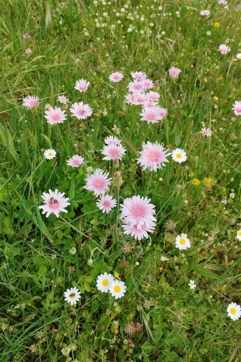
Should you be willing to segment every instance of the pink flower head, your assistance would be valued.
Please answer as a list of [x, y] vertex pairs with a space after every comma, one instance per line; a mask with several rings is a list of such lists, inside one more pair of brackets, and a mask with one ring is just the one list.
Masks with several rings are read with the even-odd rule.
[[164, 147], [164, 146], [156, 142], [156, 143], [147, 142], [147, 143], [142, 145], [142, 151], [140, 152], [140, 156], [137, 161], [145, 171], [147, 169], [150, 171], [156, 171], [165, 165], [166, 162], [168, 162], [167, 155], [168, 157], [168, 152]]
[[220, 53], [224, 55], [230, 52], [231, 48], [225, 44], [221, 44], [220, 46], [219, 44], [219, 49]]
[[99, 196], [105, 194], [108, 190], [111, 183], [111, 178], [107, 178], [109, 177], [108, 173], [105, 172], [100, 169], [96, 169], [93, 174], [89, 175], [85, 180], [86, 181], [86, 185], [83, 187], [89, 191], [93, 192], [95, 196]]
[[44, 202], [44, 205], [39, 206], [39, 209], [42, 209], [42, 213], [47, 215], [45, 216], [48, 217], [52, 212], [58, 219], [60, 211], [61, 212], [63, 212], [67, 213], [67, 210], [65, 209], [69, 204], [70, 206], [69, 199], [64, 197], [65, 193], [60, 192], [56, 189], [55, 191], [49, 190], [49, 193], [44, 193], [42, 194], [42, 198]]
[[111, 82], [115, 82], [116, 83], [122, 80], [123, 78], [123, 74], [119, 72], [113, 72], [115, 73], [111, 73], [109, 77], [109, 79]]
[[142, 81], [142, 83], [145, 91], [146, 90], [154, 87], [153, 81], [149, 79], [146, 79]]
[[85, 104], [82, 102], [76, 103], [78, 102], [74, 103], [73, 103], [70, 109], [72, 116], [76, 117], [78, 119], [86, 119], [86, 118], [91, 116], [93, 112], [92, 108], [87, 104]]
[[27, 33], [25, 34], [23, 34], [23, 38], [26, 39], [30, 39], [31, 37], [31, 35]]
[[177, 79], [178, 78], [180, 73], [181, 73], [181, 69], [180, 69], [176, 67], [173, 66], [168, 70], [170, 78], [175, 79]]
[[207, 128], [202, 128], [201, 131], [202, 135], [206, 136], [207, 137], [211, 137], [212, 136], [212, 132], [211, 129]]
[[[139, 104], [137, 102], [137, 94], [135, 93], [128, 93], [125, 97], [125, 102], [128, 104], [135, 105]], [[141, 92], [140, 94], [142, 94]]]
[[160, 107], [159, 108], [159, 115], [161, 118], [161, 120], [166, 117], [168, 113], [167, 109]]
[[39, 97], [37, 96], [28, 96], [24, 98], [22, 103], [24, 107], [28, 108], [29, 109], [37, 107], [39, 104]]
[[227, 5], [227, 1], [225, 0], [218, 0], [218, 4], [223, 5], [227, 6], [225, 5]]
[[148, 123], [156, 123], [161, 120], [163, 119], [163, 117], [161, 113], [161, 108], [158, 106], [154, 106], [156, 107], [144, 107], [140, 115], [141, 115], [141, 120], [145, 121]]
[[220, 201], [222, 202], [220, 203], [223, 203], [225, 205], [229, 202], [225, 199], [224, 199]]
[[67, 104], [69, 101], [69, 99], [65, 96], [58, 96], [58, 101], [62, 104]]
[[126, 198], [121, 206], [121, 214], [120, 216], [123, 222], [124, 233], [132, 236], [136, 239], [140, 240], [145, 237], [147, 238], [149, 233], [153, 232], [156, 222], [156, 218], [154, 217], [155, 211], [155, 207], [151, 204], [149, 199], [147, 197], [143, 197], [139, 196], [134, 196], [130, 198]]
[[235, 101], [235, 103], [233, 105], [233, 110], [236, 116], [237, 114], [237, 116], [241, 115], [241, 101]]
[[144, 88], [143, 81], [133, 81], [128, 84], [128, 90], [133, 93], [142, 93], [144, 92]]
[[135, 104], [138, 105], [143, 105], [145, 103], [146, 99], [146, 95], [143, 93], [136, 93], [135, 96]]
[[116, 200], [111, 197], [113, 196], [108, 195], [104, 195], [100, 197], [100, 198], [97, 202], [97, 207], [104, 213], [108, 213], [116, 206], [117, 202]]
[[75, 85], [75, 89], [79, 91], [79, 92], [83, 92], [87, 91], [87, 90], [90, 85], [91, 84], [87, 81], [83, 79], [79, 80], [78, 80]]
[[209, 16], [210, 15], [210, 11], [208, 10], [201, 10], [200, 13], [201, 16]]
[[45, 118], [46, 118], [48, 123], [52, 125], [55, 124], [63, 123], [66, 119], [66, 115], [64, 111], [57, 107], [53, 108], [52, 107], [45, 111]]
[[70, 159], [69, 158], [66, 162], [68, 166], [76, 168], [80, 167], [83, 163], [84, 162], [84, 158], [76, 154], [77, 155], [73, 155]]
[[146, 93], [146, 100], [150, 101], [157, 102], [159, 101], [160, 95], [159, 93], [154, 91], [149, 91], [151, 92]]
[[108, 144], [110, 145], [105, 145], [102, 151], [102, 153], [105, 157], [104, 156], [103, 160], [106, 160], [111, 161], [109, 160], [116, 161], [120, 161], [124, 155], [125, 154], [125, 150], [121, 144], [117, 145], [113, 144]]
[[120, 141], [117, 137], [113, 136], [109, 136], [107, 137], [106, 137], [104, 141], [106, 143], [104, 144], [111, 145], [118, 145], [116, 146], [120, 145], [121, 142]]
[[147, 75], [146, 77], [146, 73], [139, 71], [141, 72], [131, 72], [131, 75], [133, 79], [137, 81], [141, 81], [145, 79], [146, 79]]

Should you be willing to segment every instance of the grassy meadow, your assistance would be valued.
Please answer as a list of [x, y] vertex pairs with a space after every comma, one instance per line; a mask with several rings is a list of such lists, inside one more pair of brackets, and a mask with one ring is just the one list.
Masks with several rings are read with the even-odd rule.
[[[240, 116], [234, 113], [233, 104], [241, 99], [241, 4], [235, 0], [227, 0], [227, 6], [215, 0], [97, 0], [93, 1], [75, 0], [1, 0], [0, 28], [1, 44], [0, 152], [1, 156], [0, 187], [0, 352], [0, 362], [139, 362], [241, 362], [241, 320], [232, 320], [226, 310], [230, 303], [241, 304], [241, 268], [240, 239], [236, 234], [241, 228], [240, 201]], [[129, 104], [125, 101], [132, 72], [144, 72], [153, 83], [151, 90], [160, 93], [158, 105], [168, 111], [168, 115], [156, 123], [141, 121], [142, 106]], [[140, 240], [124, 232], [120, 206], [135, 195], [148, 198], [155, 209], [155, 228]], [[104, 170], [112, 180], [108, 193], [116, 200], [116, 207], [108, 213], [103, 213], [96, 204], [98, 198], [85, 188], [87, 178], [97, 169]], [[167, 162], [155, 171], [144, 169], [137, 161], [146, 142], [162, 144], [168, 151]], [[70, 199], [65, 213], [45, 215], [39, 207], [44, 203], [42, 194], [57, 189]], [[102, 293], [96, 286], [97, 278], [105, 272], [125, 283], [126, 293], [117, 300], [109, 293]], [[119, 162], [103, 160], [104, 139], [111, 136], [119, 138], [126, 154]], [[83, 102], [92, 108], [93, 114], [84, 120], [71, 116], [70, 108], [73, 102]], [[61, 108], [67, 116], [63, 123], [50, 125], [45, 114], [52, 107]], [[81, 297], [74, 306], [65, 301], [64, 293], [73, 286], [80, 291]], [[185, 234], [192, 245], [186, 250], [179, 250], [175, 244], [177, 235]], [[29, 96], [39, 96], [39, 106], [31, 108], [23, 107], [23, 99]], [[85, 159], [79, 167], [69, 167], [66, 161], [76, 153]], [[175, 162], [171, 155], [175, 149], [185, 150], [186, 162]], [[90, 82], [88, 90], [80, 93], [74, 86], [80, 78]], [[111, 82], [108, 77], [114, 72], [123, 73], [121, 82]], [[56, 151], [56, 158], [46, 160], [44, 153], [48, 148]], [[172, 78], [168, 72], [172, 66], [182, 70], [177, 78]], [[70, 102], [61, 105], [58, 96], [66, 96]], [[218, 48], [225, 43], [229, 49], [225, 55]], [[201, 10], [210, 10], [210, 15], [200, 15]], [[212, 131], [209, 137], [203, 133], [202, 128]], [[196, 287], [190, 288], [191, 279]]]

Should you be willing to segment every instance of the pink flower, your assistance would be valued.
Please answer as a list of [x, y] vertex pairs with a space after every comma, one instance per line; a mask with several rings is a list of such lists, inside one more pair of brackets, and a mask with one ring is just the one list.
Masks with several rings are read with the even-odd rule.
[[169, 76], [173, 79], [177, 79], [178, 78], [180, 73], [181, 73], [181, 69], [180, 69], [176, 67], [172, 66], [168, 71], [169, 72]]
[[87, 81], [83, 79], [79, 80], [78, 80], [75, 85], [75, 89], [79, 91], [79, 92], [83, 92], [87, 91], [87, 90], [90, 85], [91, 84]]
[[143, 93], [136, 93], [135, 96], [136, 94], [135, 103], [137, 105], [143, 105], [145, 103], [146, 99], [146, 95]]
[[208, 137], [212, 136], [212, 132], [211, 129], [207, 128], [203, 128], [202, 127], [201, 132], [204, 136]]
[[225, 44], [221, 44], [220, 46], [219, 44], [219, 49], [220, 53], [224, 55], [230, 52], [231, 48]]
[[137, 102], [137, 94], [135, 93], [128, 93], [125, 97], [125, 102], [128, 104], [135, 105], [139, 104]]
[[65, 96], [58, 96], [58, 101], [62, 104], [67, 104], [69, 101], [69, 99]]
[[201, 10], [200, 13], [201, 16], [209, 16], [210, 15], [210, 11], [208, 10]]
[[131, 75], [133, 79], [137, 81], [141, 81], [145, 79], [146, 79], [147, 75], [146, 77], [146, 73], [139, 71], [141, 72], [131, 72]]
[[161, 118], [161, 120], [166, 117], [168, 113], [167, 109], [159, 107], [159, 115]]
[[241, 115], [241, 101], [235, 101], [235, 103], [233, 105], [233, 110], [236, 116], [237, 114], [237, 116]]
[[130, 198], [125, 199], [121, 207], [121, 214], [120, 216], [123, 222], [124, 233], [132, 236], [136, 239], [140, 240], [145, 237], [148, 238], [148, 233], [153, 233], [156, 222], [156, 218], [154, 217], [155, 211], [155, 207], [151, 204], [149, 199], [146, 197], [142, 197], [138, 195]]
[[115, 72], [110, 74], [109, 79], [111, 82], [116, 82], [114, 83], [121, 81], [123, 78], [123, 74], [119, 72]]
[[81, 102], [77, 103], [73, 103], [70, 109], [72, 116], [76, 117], [78, 119], [86, 119], [86, 118], [91, 116], [93, 112], [92, 108], [87, 104], [82, 103], [84, 102]]
[[225, 205], [229, 202], [225, 199], [224, 199], [220, 201], [222, 202], [221, 203], [225, 204]]
[[149, 89], [154, 87], [153, 81], [148, 79], [146, 79], [142, 81], [143, 86], [145, 90]]
[[61, 212], [63, 212], [67, 213], [67, 210], [65, 209], [69, 204], [70, 206], [69, 199], [64, 197], [65, 193], [60, 192], [56, 189], [55, 191], [49, 190], [49, 193], [43, 193], [41, 198], [45, 201], [44, 205], [39, 206], [39, 209], [42, 209], [42, 213], [47, 215], [45, 216], [48, 217], [52, 212], [58, 219], [60, 211]]
[[143, 81], [133, 81], [128, 84], [128, 90], [133, 93], [142, 93], [144, 92], [144, 88]]
[[156, 102], [158, 102], [160, 97], [159, 93], [155, 92], [156, 91], [151, 91], [147, 93], [146, 94], [146, 100]]
[[64, 111], [57, 107], [53, 108], [51, 106], [51, 108], [45, 111], [45, 118], [46, 118], [48, 123], [52, 125], [55, 124], [63, 123], [66, 119], [66, 115]]
[[89, 175], [85, 180], [86, 181], [86, 185], [83, 187], [89, 191], [93, 192], [95, 196], [99, 196], [105, 194], [108, 190], [111, 183], [111, 179], [107, 177], [109, 177], [108, 173], [105, 172], [100, 169], [96, 169], [93, 174]]
[[31, 37], [31, 35], [27, 33], [25, 34], [23, 34], [23, 38], [26, 39], [30, 39]]
[[145, 171], [147, 169], [150, 171], [156, 171], [165, 165], [166, 162], [168, 162], [167, 158], [168, 154], [168, 152], [164, 147], [164, 146], [158, 143], [154, 143], [147, 142], [147, 143], [142, 145], [142, 151], [140, 152], [140, 156], [137, 161]]
[[103, 213], [108, 213], [116, 206], [117, 202], [116, 200], [111, 197], [113, 196], [107, 195], [103, 196], [101, 196], [99, 200], [98, 200], [96, 204], [99, 209], [102, 210]]
[[102, 153], [105, 157], [104, 156], [103, 160], [106, 160], [111, 161], [109, 160], [116, 161], [120, 161], [124, 155], [125, 154], [125, 150], [121, 144], [117, 145], [113, 144], [108, 144], [110, 145], [105, 145], [102, 151]]
[[163, 113], [162, 109], [158, 106], [153, 106], [155, 107], [145, 107], [142, 109], [141, 116], [141, 120], [145, 121], [148, 123], [156, 123], [161, 120], [163, 119]]
[[120, 145], [120, 141], [117, 137], [113, 136], [110, 136], [106, 137], [104, 141], [106, 143], [104, 144], [111, 145], [118, 145], [116, 146]]
[[29, 109], [37, 107], [39, 104], [39, 97], [37, 96], [28, 96], [24, 98], [22, 103], [24, 107], [28, 108]]
[[74, 155], [69, 159], [66, 161], [67, 165], [72, 167], [76, 168], [80, 167], [83, 163], [84, 162], [84, 158], [76, 154], [77, 155]]

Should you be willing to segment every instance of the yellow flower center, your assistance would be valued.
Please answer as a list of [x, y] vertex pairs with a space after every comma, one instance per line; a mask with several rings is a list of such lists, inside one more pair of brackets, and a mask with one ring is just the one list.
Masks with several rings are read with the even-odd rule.
[[177, 153], [176, 156], [178, 159], [182, 158], [182, 154], [181, 153]]
[[69, 298], [74, 299], [75, 297], [75, 293], [71, 293], [69, 296]]
[[54, 154], [52, 152], [48, 152], [48, 156], [52, 156]]
[[105, 278], [102, 282], [102, 285], [106, 287], [107, 286], [109, 285], [109, 281], [106, 279]]
[[186, 240], [183, 238], [182, 237], [179, 241], [180, 245], [185, 245], [186, 244]]
[[119, 293], [121, 291], [121, 287], [119, 285], [115, 285], [117, 286], [114, 286], [114, 291], [115, 293]]
[[230, 309], [230, 313], [233, 315], [237, 314], [236, 313], [236, 308], [233, 307]]
[[238, 234], [236, 235], [241, 236], [241, 230], [236, 233]]

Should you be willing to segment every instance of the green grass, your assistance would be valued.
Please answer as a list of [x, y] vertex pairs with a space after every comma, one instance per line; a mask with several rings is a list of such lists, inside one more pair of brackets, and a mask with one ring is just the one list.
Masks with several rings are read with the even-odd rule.
[[[0, 253], [1, 257], [0, 328], [1, 362], [75, 362], [105, 361], [216, 362], [241, 362], [240, 321], [230, 321], [226, 311], [227, 305], [233, 301], [240, 304], [240, 243], [235, 236], [240, 224], [240, 119], [232, 111], [233, 102], [241, 99], [240, 80], [241, 62], [235, 55], [241, 52], [240, 33], [240, 11], [235, 0], [230, 0], [228, 10], [214, 0], [132, 1], [106, 1], [106, 6], [99, 1], [53, 1], [2, 0], [0, 20], [1, 51], [0, 148], [1, 155], [0, 190]], [[109, 172], [114, 181], [110, 192], [120, 202], [133, 195], [148, 196], [156, 207], [157, 227], [148, 240], [137, 241], [123, 234], [118, 208], [107, 216], [97, 209], [93, 195], [84, 189], [86, 175], [91, 168], [100, 168]], [[140, 107], [123, 103], [132, 70], [144, 71], [155, 83], [155, 91], [160, 93], [160, 105], [168, 109], [168, 118], [154, 125], [140, 121]], [[157, 174], [141, 170], [136, 161], [143, 142], [162, 142], [168, 149], [183, 148], [188, 154], [187, 162], [179, 165], [171, 160]], [[61, 125], [49, 126], [44, 118], [45, 104], [58, 105], [57, 97], [63, 93], [73, 102], [82, 100], [94, 109], [93, 116], [82, 122], [70, 117]], [[57, 188], [71, 199], [68, 213], [46, 218], [37, 207], [42, 204], [41, 193]], [[115, 273], [126, 283], [127, 291], [124, 297], [116, 301], [110, 295], [99, 292], [96, 287], [96, 277], [103, 272]], [[119, 137], [127, 151], [123, 161], [116, 165], [103, 161], [101, 152], [104, 140], [109, 134]], [[75, 308], [64, 303], [64, 291], [75, 285], [81, 292], [81, 299]], [[22, 108], [22, 98], [32, 94], [40, 96], [41, 104], [35, 111]], [[185, 253], [175, 248], [175, 237], [186, 232], [193, 244]], [[69, 169], [65, 160], [75, 153], [81, 154], [85, 160], [84, 168]], [[87, 79], [92, 85], [86, 93], [80, 94], [74, 88], [75, 81], [82, 78]], [[127, 323], [142, 323], [142, 330], [130, 337], [124, 330]], [[109, 82], [108, 77], [112, 71], [123, 71], [124, 80], [117, 84]], [[178, 80], [170, 80], [167, 71], [173, 64], [182, 70]], [[49, 162], [43, 158], [43, 150], [54, 147], [58, 156]], [[199, 133], [204, 124], [213, 130], [212, 138], [206, 138]], [[219, 53], [218, 45], [228, 43], [232, 51], [224, 56]], [[199, 15], [200, 9], [211, 9], [211, 16], [205, 19]], [[190, 279], [196, 280], [197, 288], [192, 291], [188, 285]], [[115, 179], [115, 171], [121, 172], [122, 183]], [[31, 40], [23, 39], [23, 33], [31, 33]], [[26, 48], [31, 48], [32, 54], [26, 55]], [[199, 179], [200, 185], [194, 185], [193, 179]], [[226, 206], [220, 202], [224, 199], [229, 200]]]

